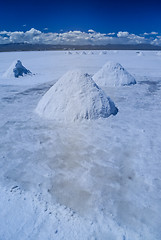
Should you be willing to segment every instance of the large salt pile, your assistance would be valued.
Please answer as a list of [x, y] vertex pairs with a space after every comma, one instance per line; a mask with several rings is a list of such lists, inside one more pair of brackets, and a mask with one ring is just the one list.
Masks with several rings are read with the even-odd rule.
[[113, 87], [126, 85], [135, 84], [136, 84], [136, 82], [133, 76], [129, 73], [118, 63], [112, 62], [113, 61], [109, 61], [95, 74], [94, 74], [93, 78], [96, 83], [101, 86]]
[[97, 119], [101, 117], [106, 118], [110, 116], [111, 114], [116, 115], [118, 111], [111, 99], [107, 97], [103, 90], [97, 86], [90, 75], [84, 74], [78, 70], [74, 70], [76, 71], [71, 71], [67, 72], [64, 76], [59, 79], [54, 86], [52, 86], [42, 98], [38, 104], [36, 111], [40, 116], [50, 119], [65, 121], [72, 121], [84, 119]]
[[21, 61], [19, 60], [15, 61], [14, 61], [7, 71], [3, 74], [3, 77], [6, 78], [16, 77], [17, 78], [21, 76], [28, 75], [26, 74], [31, 74], [31, 72], [23, 66]]

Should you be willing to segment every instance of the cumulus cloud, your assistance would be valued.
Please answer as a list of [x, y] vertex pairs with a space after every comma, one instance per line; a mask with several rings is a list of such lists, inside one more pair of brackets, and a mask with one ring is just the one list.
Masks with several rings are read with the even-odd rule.
[[123, 32], [121, 31], [117, 33], [117, 37], [126, 37], [130, 34], [127, 32]]
[[152, 35], [158, 35], [158, 32], [151, 32]]
[[116, 32], [114, 32], [106, 34], [110, 36], [111, 34], [111, 36], [116, 34], [114, 33]]
[[148, 33], [145, 32], [144, 34], [145, 36], [148, 35], [146, 36], [151, 35], [158, 35], [158, 32], [153, 32], [155, 31]]
[[35, 44], [39, 43], [40, 44], [53, 44], [58, 45], [56, 44], [73, 45], [95, 45], [118, 44], [139, 44], [144, 43], [148, 44], [161, 45], [161, 41], [160, 37], [155, 34], [157, 32], [152, 32], [150, 37], [147, 37], [146, 34], [142, 35], [137, 35], [132, 33], [120, 31], [116, 34], [117, 33], [100, 33], [95, 31], [91, 29], [86, 32], [78, 31], [72, 31], [56, 33], [51, 32], [47, 32], [46, 33], [47, 29], [45, 29], [45, 32], [42, 32], [33, 28], [29, 29], [31, 30], [25, 32], [23, 31], [17, 31], [13, 32], [7, 31], [0, 31], [0, 44], [15, 43], [26, 43]]
[[89, 28], [88, 32], [92, 33], [96, 32], [94, 30], [90, 29]]

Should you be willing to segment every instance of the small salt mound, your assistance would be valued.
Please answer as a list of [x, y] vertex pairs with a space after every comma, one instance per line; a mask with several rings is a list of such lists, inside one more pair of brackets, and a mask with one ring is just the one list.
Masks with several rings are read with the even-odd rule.
[[161, 52], [159, 51], [155, 53], [157, 54], [155, 55], [161, 56]]
[[107, 97], [103, 90], [97, 86], [90, 75], [81, 73], [78, 69], [74, 71], [70, 71], [68, 72], [56, 82], [56, 84], [52, 86], [42, 98], [38, 104], [36, 111], [40, 116], [50, 119], [65, 121], [72, 121], [84, 119], [91, 119], [106, 118], [110, 116], [111, 114], [116, 115], [118, 111], [111, 99]]
[[136, 52], [138, 56], [144, 56], [143, 52]]
[[31, 72], [23, 66], [20, 60], [16, 60], [18, 61], [14, 61], [7, 71], [4, 73], [2, 77], [5, 78], [9, 78], [13, 77], [17, 78], [21, 76], [28, 75], [26, 74], [31, 74]]
[[31, 74], [31, 72], [23, 66], [20, 60], [18, 60], [16, 64], [14, 70], [13, 68], [14, 75], [17, 79], [20, 75], [21, 76], [28, 74]]
[[89, 50], [88, 55], [93, 55], [94, 54], [91, 50], [90, 52]]
[[112, 62], [113, 61], [109, 61], [95, 74], [94, 74], [93, 78], [96, 83], [101, 86], [108, 87], [112, 87], [121, 86], [125, 85], [136, 84], [136, 82], [133, 76], [129, 73], [118, 63]]
[[68, 51], [69, 52], [65, 52], [66, 55], [72, 55], [72, 52]]
[[86, 55], [86, 52], [84, 51], [79, 54], [81, 55]]
[[100, 55], [104, 55], [108, 53], [106, 51], [102, 51], [98, 54]]

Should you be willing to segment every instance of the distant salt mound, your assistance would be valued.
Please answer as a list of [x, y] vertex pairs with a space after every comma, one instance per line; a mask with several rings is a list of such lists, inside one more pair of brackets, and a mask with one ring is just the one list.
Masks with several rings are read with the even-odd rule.
[[106, 51], [102, 51], [98, 53], [100, 54], [98, 55], [104, 55], [108, 53]]
[[143, 52], [136, 52], [138, 56], [144, 56]]
[[48, 119], [53, 119], [63, 121], [72, 121], [86, 119], [91, 119], [106, 118], [110, 116], [111, 114], [116, 115], [118, 111], [111, 99], [107, 97], [103, 90], [97, 86], [90, 75], [81, 73], [78, 69], [74, 71], [70, 71], [68, 72], [56, 82], [56, 84], [51, 87], [42, 98], [38, 104], [36, 111], [39, 115]]
[[118, 63], [112, 62], [113, 61], [109, 61], [95, 74], [94, 74], [93, 78], [96, 83], [100, 86], [109, 87], [114, 87], [127, 85], [136, 84], [136, 82], [133, 76], [129, 73]]
[[79, 54], [81, 55], [86, 55], [86, 52], [84, 51]]
[[72, 52], [68, 51], [69, 52], [65, 52], [65, 54], [70, 55], [72, 55]]
[[157, 51], [159, 52], [156, 52], [156, 55], [161, 56], [161, 51]]
[[89, 51], [88, 54], [89, 55], [93, 55], [95, 53], [93, 51]]
[[17, 78], [21, 76], [28, 75], [26, 74], [31, 74], [31, 72], [23, 66], [21, 61], [19, 60], [15, 61], [14, 61], [7, 71], [3, 74], [3, 78], [9, 78], [13, 77]]

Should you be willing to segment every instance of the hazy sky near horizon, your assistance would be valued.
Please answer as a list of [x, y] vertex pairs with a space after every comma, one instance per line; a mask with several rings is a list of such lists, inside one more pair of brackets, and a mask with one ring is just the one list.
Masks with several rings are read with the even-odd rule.
[[5, 1], [1, 1], [0, 6], [1, 11], [0, 18], [0, 31], [6, 30], [7, 31], [26, 31], [32, 28], [39, 29], [40, 31], [63, 32], [73, 30], [88, 31], [89, 29], [93, 29], [97, 32], [105, 33], [110, 32], [126, 31], [135, 33], [136, 34], [141, 34], [145, 32], [150, 32], [152, 31], [161, 32], [160, 28], [161, 18], [161, 1], [157, 0], [149, 1], [129, 1], [125, 0], [119, 1], [118, 0], [112, 1], [96, 1], [92, 0], [88, 1], [83, 0], [79, 1], [67, 0], [69, 1], [35, 0], [22, 1], [18, 0], [15, 1], [7, 0]]

